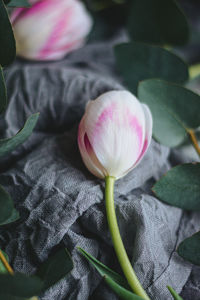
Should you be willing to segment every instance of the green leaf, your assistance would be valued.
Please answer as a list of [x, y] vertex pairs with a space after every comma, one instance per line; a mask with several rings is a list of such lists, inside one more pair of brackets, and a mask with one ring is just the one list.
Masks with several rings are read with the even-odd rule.
[[185, 164], [177, 166], [173, 168], [164, 175], [154, 186], [152, 190], [160, 200], [170, 205], [178, 207], [183, 209], [190, 210], [200, 210], [200, 183], [199, 185], [200, 177], [200, 163], [188, 163], [190, 164]]
[[0, 298], [2, 294], [20, 297], [31, 297], [35, 295], [37, 295], [41, 292], [43, 284], [41, 280], [38, 278], [34, 276], [29, 277], [23, 274], [17, 273], [13, 274], [15, 275], [5, 274], [0, 274]]
[[[8, 273], [8, 272], [1, 260], [0, 261], [0, 274]], [[9, 262], [9, 260], [8, 256], [5, 252], [0, 249], [0, 250], [3, 254], [8, 262]]]
[[170, 147], [174, 147], [180, 145], [184, 140], [188, 132], [188, 129], [196, 129], [200, 124], [200, 96], [189, 90], [179, 85], [157, 79], [150, 79], [144, 81], [139, 84], [138, 91], [138, 96], [140, 100], [148, 105], [152, 113], [153, 117], [153, 133], [156, 140], [165, 145]]
[[2, 66], [6, 66], [12, 63], [15, 58], [16, 52], [16, 48], [15, 41], [12, 29], [12, 27], [9, 20], [6, 8], [4, 4], [3, 0], [0, 0], [0, 65]]
[[73, 263], [71, 257], [66, 249], [60, 249], [55, 255], [51, 257], [44, 263], [39, 267], [39, 269], [36, 274], [43, 282], [43, 290], [47, 289], [56, 283], [68, 274], [73, 268]]
[[175, 300], [183, 300], [182, 297], [179, 296], [172, 287], [168, 286], [167, 287], [174, 299]]
[[13, 201], [12, 200], [9, 194], [5, 191], [1, 185], [0, 186], [0, 218], [0, 223], [4, 223], [5, 222], [11, 217], [14, 207]]
[[188, 68], [186, 64], [177, 56], [171, 52], [164, 49], [160, 47], [150, 45], [136, 42], [129, 43], [120, 44], [115, 47], [115, 55], [118, 69], [119, 69], [128, 88], [134, 93], [136, 93], [137, 89], [138, 82], [145, 79], [152, 78], [158, 78], [179, 83], [185, 82], [188, 78]]
[[3, 72], [3, 70], [0, 66], [0, 113], [2, 113], [5, 109], [7, 105], [7, 93], [5, 83]]
[[191, 90], [198, 94], [200, 94], [200, 75], [199, 75], [195, 77], [194, 78], [186, 83], [186, 87]]
[[23, 128], [14, 136], [10, 138], [2, 139], [0, 141], [0, 157], [12, 151], [18, 146], [24, 142], [31, 134], [37, 122], [39, 115], [39, 113], [35, 113], [37, 114], [32, 114], [27, 120], [25, 123]]
[[200, 265], [200, 232], [197, 232], [192, 236], [184, 240], [179, 246], [177, 251], [180, 256], [186, 260], [196, 265]]
[[181, 45], [186, 43], [188, 39], [189, 33], [189, 27], [186, 19], [183, 13], [180, 9], [176, 2], [173, 0], [162, 1], [158, 0], [133, 0], [130, 9], [130, 14], [128, 20], [128, 30], [130, 35], [133, 40], [159, 44], [167, 43], [175, 45]]
[[138, 296], [130, 291], [127, 283], [122, 277], [100, 262], [91, 255], [81, 248], [79, 246], [78, 249], [82, 254], [96, 269], [105, 280], [106, 282], [110, 287], [121, 299], [130, 300], [142, 300], [144, 299], [139, 296]]
[[0, 184], [0, 208], [1, 206], [0, 213], [0, 226], [3, 225], [5, 225], [13, 222], [19, 219], [20, 216], [19, 215], [18, 211], [14, 208], [14, 204], [10, 196]]
[[8, 7], [30, 7], [30, 5], [28, 1], [26, 0], [11, 0], [10, 2], [9, 0]]
[[20, 218], [19, 212], [14, 208], [13, 207], [12, 213], [9, 218], [7, 218], [4, 222], [0, 222], [0, 226], [5, 225], [7, 225], [16, 221]]
[[5, 300], [40, 300], [36, 297], [26, 298], [22, 297], [24, 298], [20, 297], [18, 297], [10, 295], [0, 294], [0, 297], [3, 297], [1, 298], [0, 299]]
[[104, 278], [106, 282], [110, 287], [121, 299], [128, 300], [142, 300], [144, 299], [139, 296], [131, 292], [118, 284], [111, 278], [107, 276], [104, 277]]

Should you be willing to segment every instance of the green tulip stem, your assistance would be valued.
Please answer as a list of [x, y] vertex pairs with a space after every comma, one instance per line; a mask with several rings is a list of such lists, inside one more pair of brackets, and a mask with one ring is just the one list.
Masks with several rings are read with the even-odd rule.
[[198, 142], [198, 141], [195, 134], [193, 130], [191, 129], [192, 130], [188, 130], [188, 133], [191, 140], [192, 144], [194, 147], [199, 157], [200, 157], [200, 148]]
[[145, 300], [150, 300], [150, 299], [144, 290], [139, 281], [133, 269], [128, 257], [121, 238], [118, 225], [115, 211], [114, 200], [114, 188], [115, 178], [111, 176], [107, 176], [105, 179], [105, 193], [106, 207], [107, 217], [109, 228], [113, 243], [115, 251], [122, 269], [127, 280], [130, 286], [134, 293], [141, 297]]

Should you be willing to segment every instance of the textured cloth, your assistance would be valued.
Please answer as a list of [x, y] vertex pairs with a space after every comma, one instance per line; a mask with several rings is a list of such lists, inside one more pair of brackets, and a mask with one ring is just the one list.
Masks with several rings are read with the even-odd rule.
[[[66, 247], [71, 252], [75, 266], [73, 272], [47, 291], [40, 299], [47, 300], [85, 300], [89, 299], [114, 300], [118, 299], [115, 295], [103, 282], [98, 274], [78, 252], [76, 247], [80, 246], [116, 271], [122, 273], [115, 256], [107, 224], [104, 201], [104, 182], [96, 178], [88, 172], [82, 162], [77, 145], [77, 126], [88, 100], [92, 99], [109, 90], [124, 88], [114, 66], [112, 43], [89, 45], [67, 56], [63, 61], [48, 63], [34, 63], [18, 60], [7, 70], [6, 79], [8, 88], [9, 104], [5, 116], [7, 126], [3, 135], [10, 136], [16, 133], [31, 113], [40, 112], [40, 117], [34, 132], [28, 140], [11, 154], [1, 160], [1, 169], [0, 182], [11, 195], [21, 215], [20, 221], [0, 231], [0, 246], [7, 252], [16, 271], [32, 274], [40, 263], [59, 247]], [[179, 293], [188, 279], [193, 265], [182, 260], [175, 251], [179, 242], [198, 230], [199, 214], [184, 213], [181, 209], [168, 206], [157, 200], [151, 192], [151, 188], [155, 181], [171, 167], [170, 150], [152, 140], [149, 151], [137, 168], [116, 182], [115, 191], [116, 212], [122, 237], [135, 270], [143, 286], [154, 300], [165, 300], [172, 299], [166, 287], [171, 284]], [[176, 163], [175, 155], [172, 163]]]

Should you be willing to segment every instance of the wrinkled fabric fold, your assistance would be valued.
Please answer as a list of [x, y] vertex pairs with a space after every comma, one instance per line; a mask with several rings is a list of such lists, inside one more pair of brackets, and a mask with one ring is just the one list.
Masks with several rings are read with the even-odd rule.
[[[5, 116], [7, 127], [3, 135], [12, 135], [22, 126], [26, 118], [32, 113], [40, 111], [39, 121], [33, 134], [24, 144], [0, 162], [0, 166], [3, 171], [0, 175], [0, 182], [10, 193], [21, 216], [21, 220], [7, 228], [0, 229], [0, 245], [8, 254], [15, 271], [33, 273], [41, 262], [59, 247], [67, 247], [72, 254], [75, 266], [71, 274], [47, 291], [39, 299], [46, 300], [85, 300], [89, 299], [116, 300], [117, 298], [111, 290], [106, 287], [97, 273], [75, 249], [78, 245], [118, 272], [121, 272], [115, 256], [107, 226], [104, 203], [104, 182], [96, 178], [87, 171], [83, 164], [78, 150], [77, 139], [78, 124], [84, 112], [86, 102], [90, 99], [96, 99], [100, 94], [114, 89], [119, 90], [124, 89], [115, 69], [111, 43], [90, 45], [67, 56], [61, 63], [30, 63], [26, 61], [17, 61], [5, 72], [8, 89], [9, 103]], [[140, 164], [131, 172], [122, 179], [116, 182], [115, 199], [117, 216], [122, 237], [129, 256], [143, 286], [154, 300], [166, 300], [170, 298], [166, 285], [172, 285], [179, 293], [188, 279], [192, 268], [190, 264], [183, 261], [176, 253], [178, 243], [198, 229], [199, 216], [187, 213], [158, 201], [150, 191], [154, 182], [171, 167], [169, 156], [169, 149], [152, 141], [148, 152]]]

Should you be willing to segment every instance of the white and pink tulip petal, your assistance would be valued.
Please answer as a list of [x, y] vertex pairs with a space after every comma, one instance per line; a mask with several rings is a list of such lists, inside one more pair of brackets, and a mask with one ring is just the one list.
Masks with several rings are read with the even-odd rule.
[[81, 155], [85, 165], [92, 174], [98, 177], [103, 179], [108, 174], [106, 174], [104, 169], [99, 162], [93, 150], [88, 138], [87, 134], [85, 130], [84, 122], [84, 118], [83, 117], [79, 125], [78, 134], [78, 144]]
[[[104, 94], [88, 104], [86, 110], [84, 117], [84, 130], [87, 135], [87, 139], [92, 149], [92, 152], [98, 162], [98, 166], [96, 162], [94, 166], [101, 170], [101, 176], [113, 176], [118, 179], [123, 176], [136, 165], [136, 164], [143, 156], [146, 151], [151, 139], [152, 127], [152, 121], [151, 114], [148, 108], [140, 103], [130, 92], [124, 91], [112, 91]], [[79, 144], [80, 151], [82, 151]], [[82, 152], [81, 154], [84, 160]]]
[[32, 3], [32, 7], [28, 8], [18, 8], [13, 11], [11, 15], [11, 19], [17, 46], [17, 54], [22, 57], [34, 60], [53, 60], [60, 59], [73, 50], [82, 46], [92, 26], [92, 21], [82, 2], [78, 0], [34, 0]]

